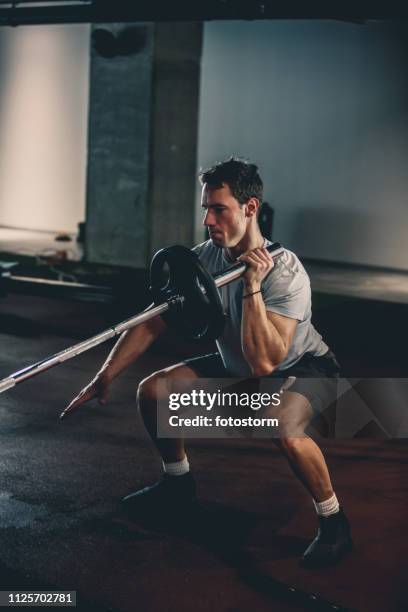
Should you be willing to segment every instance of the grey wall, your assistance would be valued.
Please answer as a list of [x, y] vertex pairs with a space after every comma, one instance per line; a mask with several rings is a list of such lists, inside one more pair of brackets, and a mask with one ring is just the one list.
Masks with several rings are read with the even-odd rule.
[[84, 219], [87, 142], [89, 46], [89, 25], [82, 25], [6, 27], [0, 27], [0, 225], [38, 230], [75, 232], [78, 223]]
[[[205, 25], [201, 88], [198, 161], [203, 166], [234, 153], [250, 158], [259, 164], [265, 183], [265, 197], [276, 208], [274, 237], [303, 256], [339, 261], [408, 269], [408, 27], [401, 24], [373, 23], [362, 25], [330, 21], [278, 22], [210, 22]], [[197, 239], [202, 236], [197, 213]]]

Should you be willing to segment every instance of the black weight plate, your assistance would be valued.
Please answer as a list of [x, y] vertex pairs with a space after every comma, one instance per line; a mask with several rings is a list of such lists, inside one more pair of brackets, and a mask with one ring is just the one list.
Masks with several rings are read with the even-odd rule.
[[[150, 288], [155, 304], [168, 302], [170, 307], [168, 312], [162, 315], [166, 322], [173, 326], [185, 337], [190, 340], [212, 340], [218, 337], [222, 333], [225, 322], [225, 317], [221, 300], [218, 290], [211, 276], [202, 265], [196, 253], [185, 247], [178, 245], [159, 250], [153, 257], [150, 268]], [[168, 277], [164, 280], [166, 266], [168, 270]]]

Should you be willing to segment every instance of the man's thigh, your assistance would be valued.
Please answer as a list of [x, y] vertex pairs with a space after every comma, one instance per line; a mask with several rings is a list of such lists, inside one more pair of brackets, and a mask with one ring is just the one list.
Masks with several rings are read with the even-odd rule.
[[157, 371], [158, 376], [181, 379], [192, 380], [199, 378], [199, 375], [196, 370], [185, 364], [185, 362], [180, 362], [162, 369], [158, 373]]
[[221, 378], [226, 376], [226, 372], [219, 353], [211, 354], [189, 359], [167, 367], [152, 374], [151, 378], [152, 382], [155, 386], [158, 399], [167, 399], [170, 392], [188, 392], [192, 387], [192, 382], [200, 378]]
[[184, 379], [186, 388], [194, 380], [201, 378], [221, 378], [226, 376], [226, 371], [223, 365], [220, 355], [217, 353], [210, 354], [193, 358], [174, 364], [154, 373], [157, 378], [177, 379], [177, 387], [182, 386]]
[[220, 354], [217, 352], [185, 360], [184, 364], [194, 371], [199, 378], [213, 379], [226, 378], [232, 377], [225, 368]]
[[192, 368], [188, 366], [183, 362], [180, 362], [153, 372], [140, 382], [138, 389], [138, 399], [155, 400], [166, 399], [167, 387], [172, 384], [172, 381], [177, 381], [177, 385], [181, 387], [188, 388], [192, 381], [199, 377], [198, 373]]

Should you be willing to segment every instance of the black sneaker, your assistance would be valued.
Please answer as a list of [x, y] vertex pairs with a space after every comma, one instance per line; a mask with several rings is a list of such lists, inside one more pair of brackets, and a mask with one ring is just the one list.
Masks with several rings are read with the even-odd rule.
[[336, 564], [343, 556], [351, 551], [353, 547], [351, 535], [350, 525], [341, 507], [338, 512], [327, 517], [318, 516], [319, 524], [318, 532], [316, 537], [305, 551], [299, 563], [304, 567], [314, 568], [323, 567]]
[[169, 476], [166, 472], [158, 482], [128, 495], [121, 500], [127, 508], [138, 509], [143, 509], [162, 510], [167, 511], [173, 509], [177, 509], [193, 502], [196, 498], [196, 486], [194, 478], [190, 471], [180, 476]]

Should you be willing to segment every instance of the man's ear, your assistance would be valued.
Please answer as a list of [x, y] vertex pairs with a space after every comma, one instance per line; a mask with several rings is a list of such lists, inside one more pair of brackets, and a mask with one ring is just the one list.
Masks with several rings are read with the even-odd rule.
[[246, 216], [249, 217], [256, 216], [258, 210], [260, 206], [260, 201], [256, 198], [251, 198], [247, 201], [246, 206]]

